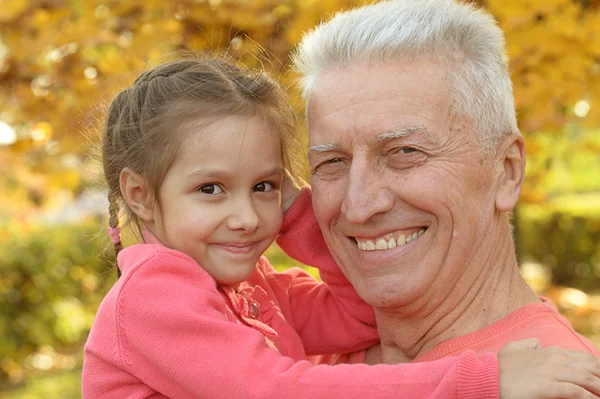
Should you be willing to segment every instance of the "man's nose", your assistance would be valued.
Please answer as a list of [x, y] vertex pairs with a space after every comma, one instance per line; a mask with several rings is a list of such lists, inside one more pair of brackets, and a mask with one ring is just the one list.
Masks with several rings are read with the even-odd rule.
[[242, 230], [246, 233], [252, 233], [258, 229], [261, 224], [261, 220], [254, 204], [251, 198], [246, 198], [234, 202], [232, 205], [231, 213], [227, 221], [228, 228], [232, 230]]
[[351, 166], [349, 173], [345, 195], [341, 208], [341, 211], [348, 222], [355, 224], [361, 224], [365, 223], [373, 216], [384, 213], [392, 209], [394, 202], [393, 194], [385, 187], [384, 178], [375, 166], [369, 165], [368, 161], [360, 160], [355, 160]]

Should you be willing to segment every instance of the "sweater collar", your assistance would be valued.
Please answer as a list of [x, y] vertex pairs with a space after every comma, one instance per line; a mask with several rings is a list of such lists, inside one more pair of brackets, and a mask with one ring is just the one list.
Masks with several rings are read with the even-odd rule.
[[175, 254], [179, 257], [189, 258], [189, 260], [195, 262], [192, 258], [182, 252], [171, 249], [165, 246], [145, 225], [142, 229], [142, 234], [143, 242], [139, 244], [130, 245], [120, 251], [117, 258], [117, 265], [123, 275], [131, 268], [145, 259], [149, 258], [158, 252]]

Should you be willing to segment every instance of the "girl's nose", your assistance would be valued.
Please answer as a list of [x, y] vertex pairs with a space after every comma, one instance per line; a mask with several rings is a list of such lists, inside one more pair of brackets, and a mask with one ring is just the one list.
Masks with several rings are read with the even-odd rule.
[[234, 208], [227, 222], [228, 228], [232, 230], [242, 230], [248, 234], [252, 233], [258, 229], [261, 223], [259, 215], [256, 211], [255, 206], [250, 199], [241, 203], [233, 204]]

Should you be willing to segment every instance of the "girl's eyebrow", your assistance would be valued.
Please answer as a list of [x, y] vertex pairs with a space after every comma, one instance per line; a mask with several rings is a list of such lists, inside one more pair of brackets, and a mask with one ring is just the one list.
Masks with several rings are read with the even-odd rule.
[[283, 174], [283, 171], [281, 167], [277, 166], [269, 169], [266, 169], [262, 174], [262, 175], [267, 176], [271, 176], [276, 175], [278, 176]]
[[229, 174], [228, 171], [220, 169], [208, 168], [201, 168], [193, 171], [188, 174], [187, 178], [193, 178], [199, 176], [208, 176], [215, 177], [226, 176]]
[[[218, 169], [207, 167], [209, 168], [200, 168], [193, 171], [188, 174], [186, 178], [191, 179], [200, 176], [207, 176], [212, 178], [221, 179], [228, 177], [235, 173], [230, 170], [226, 169]], [[283, 172], [281, 166], [276, 166], [265, 170], [257, 174], [264, 175], [262, 176], [282, 175]]]

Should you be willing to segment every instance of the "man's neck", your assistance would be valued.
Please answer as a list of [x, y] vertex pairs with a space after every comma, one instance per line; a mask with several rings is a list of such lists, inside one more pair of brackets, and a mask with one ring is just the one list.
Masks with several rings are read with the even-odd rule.
[[495, 245], [496, 250], [489, 253], [487, 257], [479, 257], [468, 264], [457, 284], [433, 310], [423, 306], [421, 310], [407, 312], [403, 309], [375, 309], [382, 348], [381, 352], [384, 363], [398, 363], [413, 359], [429, 351], [442, 342], [476, 331], [502, 319], [520, 307], [540, 301], [521, 276], [514, 254], [514, 247], [510, 233], [506, 231], [504, 241]]

